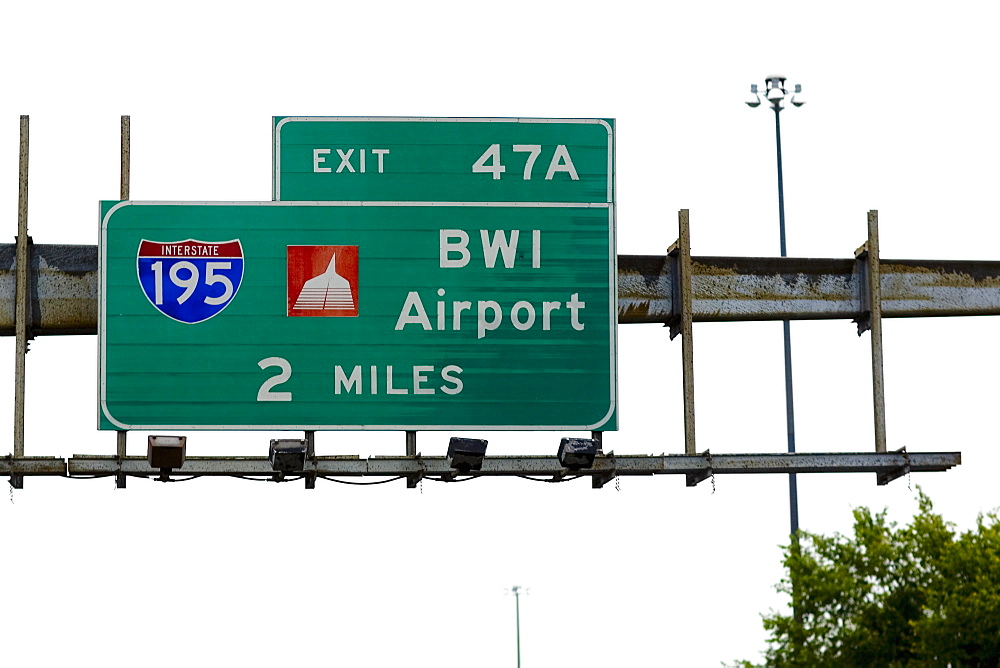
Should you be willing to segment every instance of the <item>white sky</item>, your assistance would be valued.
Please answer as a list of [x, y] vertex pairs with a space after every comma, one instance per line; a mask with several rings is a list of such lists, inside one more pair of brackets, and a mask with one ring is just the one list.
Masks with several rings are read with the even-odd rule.
[[[776, 71], [803, 85], [808, 105], [782, 113], [789, 254], [849, 258], [866, 237], [866, 211], [879, 209], [883, 258], [998, 259], [997, 9], [994, 3], [771, 3], [544, 2], [220, 3], [11, 3], [0, 19], [0, 207], [9, 244], [16, 233], [18, 115], [31, 116], [29, 231], [36, 243], [97, 244], [98, 200], [118, 197], [119, 115], [132, 115], [132, 198], [143, 200], [268, 200], [270, 195], [272, 115], [344, 115], [606, 117], [617, 118], [618, 253], [662, 254], [676, 237], [676, 210], [691, 209], [693, 254], [763, 256], [778, 254], [773, 114], [743, 105], [750, 84]], [[656, 476], [591, 490], [586, 480], [552, 486], [518, 479], [485, 479], [461, 485], [352, 487], [319, 481], [316, 490], [219, 478], [167, 485], [134, 479], [118, 491], [111, 480], [34, 479], [0, 503], [0, 617], [6, 665], [280, 665], [293, 662], [339, 665], [515, 666], [514, 601], [503, 589], [517, 584], [531, 588], [521, 604], [523, 666], [698, 666], [757, 656], [765, 644], [759, 614], [785, 603], [774, 591], [789, 527], [786, 476], [722, 476], [689, 490], [681, 476]], [[962, 450], [963, 466], [877, 487], [874, 475], [800, 475], [799, 503], [802, 528], [823, 533], [850, 530], [852, 508], [865, 504], [908, 520], [919, 483], [946, 517], [968, 528], [978, 514], [1000, 505], [995, 396], [997, 319], [887, 320], [884, 332], [889, 447], [921, 452]], [[715, 452], [785, 451], [780, 325], [776, 322], [695, 326], [698, 444]], [[805, 452], [873, 450], [869, 342], [847, 321], [792, 323], [798, 449]], [[28, 455], [114, 454], [115, 434], [96, 431], [96, 336], [34, 340], [28, 359], [27, 451]], [[620, 432], [606, 435], [605, 449], [620, 453], [682, 453], [680, 342], [655, 325], [619, 328]], [[403, 434], [324, 433], [317, 436], [318, 454], [403, 454]], [[266, 454], [268, 434], [192, 433], [188, 454]], [[559, 434], [490, 433], [490, 454], [549, 454]], [[13, 382], [0, 386], [0, 432], [12, 433]], [[13, 379], [14, 340], [0, 340], [0, 377]], [[420, 435], [424, 454], [444, 454], [448, 433]], [[143, 434], [135, 434], [129, 454], [142, 454]]]

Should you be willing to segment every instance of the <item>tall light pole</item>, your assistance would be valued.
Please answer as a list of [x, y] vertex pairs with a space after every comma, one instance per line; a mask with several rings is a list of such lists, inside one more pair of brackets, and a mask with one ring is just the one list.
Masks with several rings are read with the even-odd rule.
[[[765, 80], [766, 90], [765, 97], [774, 112], [776, 133], [778, 198], [780, 249], [780, 257], [787, 257], [784, 208], [780, 124], [780, 116], [788, 91], [785, 86], [786, 77], [779, 75], [770, 75]], [[793, 399], [790, 324], [786, 319], [783, 324], [787, 444], [789, 453], [795, 453], [794, 406]], [[794, 540], [799, 531], [796, 474], [792, 473], [789, 477], [790, 521], [790, 533]], [[762, 104], [757, 84], [751, 84], [751, 93], [754, 97], [746, 103], [753, 108]], [[802, 106], [805, 101], [795, 95], [801, 95], [801, 85], [797, 84], [789, 101], [796, 107]]]

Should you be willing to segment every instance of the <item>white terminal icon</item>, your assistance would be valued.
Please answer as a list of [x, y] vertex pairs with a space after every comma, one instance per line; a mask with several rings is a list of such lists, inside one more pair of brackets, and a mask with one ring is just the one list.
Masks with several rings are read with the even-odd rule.
[[306, 281], [295, 302], [293, 309], [310, 310], [331, 310], [354, 309], [354, 302], [349, 281], [336, 272], [336, 254], [331, 259], [327, 269], [321, 274]]

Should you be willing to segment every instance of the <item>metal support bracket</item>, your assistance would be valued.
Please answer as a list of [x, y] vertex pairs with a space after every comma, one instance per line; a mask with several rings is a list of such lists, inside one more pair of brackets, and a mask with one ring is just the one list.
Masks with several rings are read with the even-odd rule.
[[706, 467], [702, 470], [696, 473], [686, 473], [686, 487], [694, 487], [701, 482], [713, 476], [714, 476], [714, 470], [712, 456], [709, 450], [705, 450], [702, 454], [706, 459]]
[[415, 458], [418, 468], [417, 473], [409, 475], [407, 478], [407, 484], [408, 488], [416, 488], [426, 474], [426, 465], [422, 457], [422, 453], [416, 453]]
[[606, 457], [610, 462], [610, 470], [594, 474], [592, 477], [592, 489], [601, 489], [605, 484], [618, 477], [617, 462], [613, 451], [607, 454]]
[[12, 489], [23, 489], [23, 476], [13, 472], [18, 469], [14, 455], [8, 454], [4, 459], [4, 463], [6, 464], [6, 468], [11, 472], [9, 479], [8, 478], [9, 484]]
[[894, 452], [901, 453], [904, 457], [904, 462], [903, 466], [884, 472], [877, 473], [877, 483], [880, 487], [886, 485], [894, 480], [910, 473], [911, 471], [911, 460], [905, 446]]

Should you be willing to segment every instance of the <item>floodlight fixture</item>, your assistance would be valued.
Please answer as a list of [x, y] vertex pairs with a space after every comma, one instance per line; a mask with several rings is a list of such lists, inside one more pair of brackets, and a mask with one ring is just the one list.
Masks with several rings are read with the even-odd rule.
[[794, 89], [794, 93], [791, 98], [791, 102], [794, 106], [799, 107], [805, 104], [805, 100], [801, 99], [801, 84], [796, 84]]
[[[795, 84], [791, 94], [786, 86], [786, 77], [782, 75], [768, 75], [765, 79], [765, 97], [773, 110], [777, 112], [784, 108], [784, 102], [787, 98], [795, 107], [801, 107], [805, 102], [801, 96], [802, 84]], [[745, 103], [751, 107], [757, 107], [761, 102], [757, 84], [751, 84], [751, 90], [752, 98]]]
[[594, 460], [600, 449], [600, 444], [596, 439], [574, 438], [562, 438], [557, 453], [558, 460], [563, 467], [575, 470], [592, 468]]
[[299, 439], [271, 439], [268, 458], [273, 470], [280, 473], [287, 473], [300, 472], [304, 470], [307, 453], [307, 441]]
[[449, 442], [447, 456], [451, 467], [465, 473], [474, 470], [481, 470], [487, 447], [488, 441], [483, 439], [452, 437]]
[[171, 469], [183, 467], [186, 455], [186, 436], [150, 435], [148, 439], [147, 452], [147, 460], [150, 467], [156, 469], [160, 469], [162, 473], [169, 473]]

